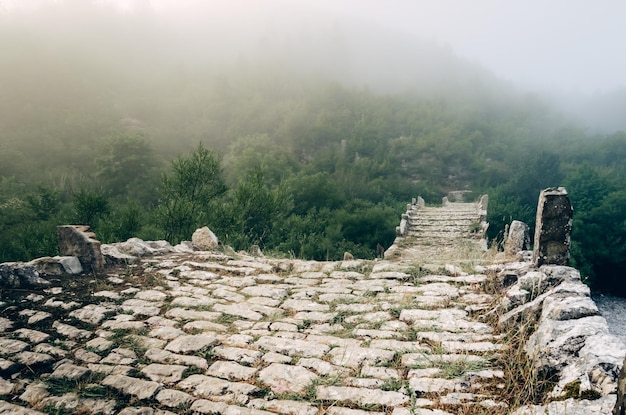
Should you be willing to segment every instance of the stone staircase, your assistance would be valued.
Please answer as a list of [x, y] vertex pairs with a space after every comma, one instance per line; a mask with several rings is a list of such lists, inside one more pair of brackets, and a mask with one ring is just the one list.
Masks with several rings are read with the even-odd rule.
[[460, 261], [476, 260], [480, 258], [486, 249], [486, 241], [484, 235], [486, 228], [485, 218], [486, 210], [478, 203], [449, 202], [445, 197], [441, 207], [428, 207], [421, 201], [417, 201], [408, 206], [407, 212], [403, 216], [402, 223], [398, 230], [398, 235], [395, 242], [385, 255], [386, 259], [398, 258], [418, 260], [432, 262]]

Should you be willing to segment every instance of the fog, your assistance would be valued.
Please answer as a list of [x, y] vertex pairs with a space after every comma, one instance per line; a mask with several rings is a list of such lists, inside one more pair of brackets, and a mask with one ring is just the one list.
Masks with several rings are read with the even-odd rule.
[[[615, 0], [594, 3], [578, 0], [507, 2], [492, 0], [463, 1], [457, 0], [418, 1], [404, 0], [318, 0], [314, 1], [274, 0], [93, 0], [0, 0], [1, 76], [11, 84], [30, 75], [29, 83], [52, 81], [58, 72], [75, 74], [65, 79], [69, 84], [81, 78], [115, 84], [121, 80], [139, 82], [167, 75], [189, 76], [196, 72], [225, 71], [224, 65], [248, 66], [250, 70], [275, 69], [302, 77], [317, 76], [386, 93], [395, 93], [409, 90], [448, 95], [467, 94], [469, 89], [479, 88], [507, 93], [514, 89], [542, 94], [595, 130], [608, 131], [625, 128], [626, 123], [620, 120], [626, 101], [626, 54], [621, 53], [621, 40], [626, 38], [626, 26], [622, 25], [626, 3]], [[98, 73], [102, 78], [91, 78], [87, 73]]]

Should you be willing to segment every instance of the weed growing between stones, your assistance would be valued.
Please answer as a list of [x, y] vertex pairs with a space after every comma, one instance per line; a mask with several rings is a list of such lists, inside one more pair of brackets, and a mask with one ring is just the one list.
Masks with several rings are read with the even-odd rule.
[[341, 324], [345, 323], [344, 322], [346, 317], [351, 316], [349, 315], [353, 314], [347, 311], [340, 311], [335, 314], [335, 315], [329, 322], [330, 325]]
[[228, 314], [222, 314], [215, 322], [219, 324], [227, 324], [229, 325], [236, 321], [240, 319], [240, 317], [234, 315]]
[[530, 335], [535, 331], [536, 325], [535, 321], [522, 320], [512, 327], [507, 328], [502, 334], [502, 342], [506, 347], [496, 358], [496, 363], [504, 372], [503, 387], [501, 393], [503, 400], [509, 402], [511, 408], [515, 408], [529, 404], [540, 404], [545, 403], [549, 393], [554, 387], [556, 380], [555, 374], [538, 371], [535, 366], [535, 361], [528, 356], [525, 350], [525, 344]]
[[398, 391], [407, 385], [407, 383], [408, 382], [397, 379], [393, 379], [389, 378], [391, 379], [386, 379], [381, 387], [381, 390], [386, 391]]
[[114, 396], [108, 388], [98, 385], [106, 376], [106, 375], [98, 373], [92, 373], [84, 377], [77, 379], [55, 378], [50, 378], [46, 379], [46, 389], [51, 395], [60, 396], [69, 393], [76, 393], [79, 397], [90, 398], [102, 398]]

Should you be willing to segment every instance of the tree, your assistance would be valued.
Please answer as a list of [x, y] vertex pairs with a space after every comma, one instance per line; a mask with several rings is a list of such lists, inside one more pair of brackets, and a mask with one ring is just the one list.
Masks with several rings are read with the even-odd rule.
[[188, 156], [181, 156], [171, 162], [171, 174], [163, 174], [161, 184], [159, 205], [157, 209], [157, 218], [164, 232], [165, 239], [173, 243], [178, 243], [185, 238], [190, 238], [195, 228], [201, 225], [206, 218], [206, 207], [214, 199], [225, 193], [226, 189], [222, 176], [221, 158], [212, 151], [206, 148], [200, 143], [195, 151]]
[[153, 190], [158, 181], [158, 175], [157, 168], [160, 163], [156, 157], [149, 141], [141, 135], [120, 134], [108, 139], [101, 156], [96, 159], [97, 173], [97, 178], [107, 192], [113, 197], [122, 198], [129, 196], [139, 200], [146, 205], [155, 202], [157, 196]]
[[75, 194], [73, 199], [74, 217], [78, 224], [90, 225], [92, 228], [96, 228], [99, 220], [110, 212], [110, 205], [108, 200], [104, 194], [100, 191], [86, 189], [82, 189]]
[[272, 190], [265, 184], [262, 170], [255, 170], [239, 183], [238, 187], [235, 189], [229, 211], [232, 216], [233, 232], [230, 236], [233, 244], [241, 248], [247, 249], [252, 244], [265, 245], [271, 237], [278, 238], [277, 232], [292, 208], [292, 202], [282, 185]]

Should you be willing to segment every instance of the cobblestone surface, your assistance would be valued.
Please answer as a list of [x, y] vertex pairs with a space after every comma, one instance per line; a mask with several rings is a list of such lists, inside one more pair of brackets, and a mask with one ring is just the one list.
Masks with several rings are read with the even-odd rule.
[[[429, 267], [406, 251], [395, 260], [326, 262], [290, 260], [202, 251], [144, 259], [140, 264], [117, 269], [104, 276], [84, 276], [56, 282], [55, 286], [40, 292], [10, 291], [2, 292], [0, 330], [0, 414], [50, 414], [91, 413], [132, 415], [201, 414], [338, 414], [466, 414], [469, 406], [507, 407], [496, 398], [503, 374], [492, 362], [501, 349], [491, 327], [477, 319], [490, 308], [493, 298], [482, 291], [485, 274], [474, 272], [471, 266], [452, 263]], [[466, 214], [470, 204], [451, 204]]]

